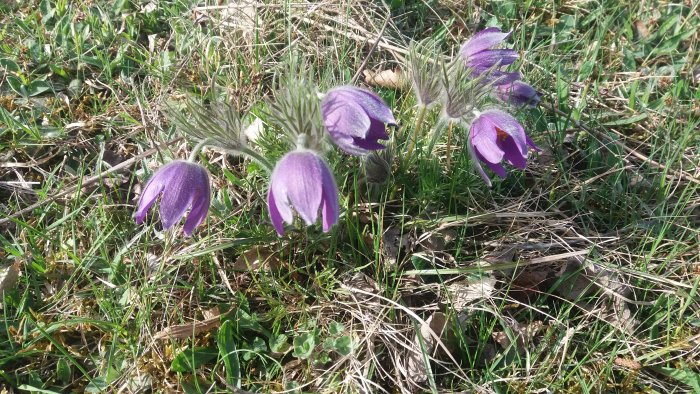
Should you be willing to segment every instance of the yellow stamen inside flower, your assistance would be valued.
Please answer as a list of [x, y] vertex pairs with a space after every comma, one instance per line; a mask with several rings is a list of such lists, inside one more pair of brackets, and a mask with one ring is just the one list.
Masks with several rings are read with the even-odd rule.
[[497, 138], [499, 139], [503, 142], [504, 141], [509, 137], [509, 134], [497, 127], [496, 126]]

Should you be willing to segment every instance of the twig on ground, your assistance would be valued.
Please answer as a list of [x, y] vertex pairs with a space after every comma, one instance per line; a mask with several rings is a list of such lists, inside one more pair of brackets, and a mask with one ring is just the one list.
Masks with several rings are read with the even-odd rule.
[[0, 225], [3, 225], [20, 216], [44, 205], [52, 202], [62, 197], [69, 195], [85, 188], [112, 174], [118, 173], [124, 170], [136, 162], [150, 156], [159, 151], [160, 148], [177, 143], [185, 139], [183, 137], [176, 138], [149, 149], [140, 154], [135, 156], [104, 171], [99, 174], [88, 178], [76, 185], [69, 187], [62, 191], [46, 199], [33, 204], [8, 215], [0, 219]]

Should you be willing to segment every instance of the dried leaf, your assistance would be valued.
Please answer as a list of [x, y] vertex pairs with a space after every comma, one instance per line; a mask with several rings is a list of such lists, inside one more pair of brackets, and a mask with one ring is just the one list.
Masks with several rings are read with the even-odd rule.
[[441, 312], [435, 312], [421, 325], [420, 332], [416, 334], [412, 348], [408, 352], [406, 359], [406, 377], [412, 381], [418, 383], [426, 381], [430, 372], [427, 363], [428, 357], [434, 353], [439, 339], [444, 331], [447, 321], [446, 315]]
[[409, 84], [404, 72], [400, 69], [395, 70], [384, 70], [376, 72], [368, 70], [364, 70], [365, 81], [368, 85], [396, 89], [403, 89]]
[[489, 263], [494, 264], [498, 264], [509, 263], [513, 262], [516, 250], [516, 248], [512, 246], [507, 246], [496, 250], [486, 255], [483, 259]]
[[274, 252], [264, 247], [257, 246], [238, 256], [232, 267], [234, 271], [242, 272], [257, 271], [261, 269], [265, 271], [277, 270], [282, 266], [282, 262]]
[[14, 287], [18, 280], [20, 272], [20, 262], [16, 260], [13, 264], [7, 267], [0, 269], [0, 296], [5, 291], [10, 289]]
[[155, 334], [154, 339], [156, 340], [160, 340], [168, 338], [181, 339], [192, 337], [204, 332], [208, 332], [220, 326], [221, 324], [221, 312], [201, 321], [196, 321], [189, 324], [176, 325], [168, 327]]
[[646, 25], [643, 21], [639, 20], [636, 20], [633, 24], [633, 33], [636, 40], [641, 40], [646, 39], [649, 35], [649, 31]]
[[388, 229], [382, 234], [381, 247], [380, 246], [381, 252], [385, 259], [385, 265], [389, 267], [395, 265], [400, 253], [405, 250], [411, 250], [415, 242], [414, 238], [409, 231], [402, 232], [402, 229], [393, 227]]
[[[512, 321], [509, 328], [512, 330], [512, 337], [516, 340], [515, 347], [518, 353], [523, 353], [538, 333], [542, 331], [546, 326], [540, 321], [534, 321], [527, 324], [522, 324], [516, 321]], [[511, 339], [505, 331], [492, 332], [492, 338], [506, 351], [512, 344]]]
[[622, 367], [630, 369], [636, 371], [642, 368], [641, 364], [638, 362], [634, 360], [626, 358], [617, 357], [614, 361], [615, 364]]
[[444, 251], [457, 239], [458, 235], [456, 231], [452, 229], [444, 229], [439, 231], [432, 231], [421, 235], [417, 242], [422, 248], [424, 250], [433, 252], [438, 251]]
[[342, 281], [346, 286], [362, 290], [366, 292], [373, 293], [379, 293], [379, 287], [374, 279], [365, 274], [361, 272], [355, 272], [355, 273], [347, 275]]
[[555, 289], [556, 293], [568, 300], [573, 301], [577, 301], [583, 296], [591, 294], [591, 292], [597, 290], [597, 286], [592, 283], [590, 278], [585, 273], [583, 266], [585, 259], [582, 257], [569, 259], [565, 265], [563, 265], [557, 276], [562, 278], [562, 283]]
[[462, 311], [472, 302], [479, 299], [490, 297], [495, 289], [496, 279], [492, 277], [488, 276], [477, 279], [457, 282], [447, 285], [447, 293], [453, 307], [456, 311]]
[[221, 312], [218, 306], [203, 311], [202, 314], [203, 316], [206, 320], [214, 318], [218, 318], [221, 314]]

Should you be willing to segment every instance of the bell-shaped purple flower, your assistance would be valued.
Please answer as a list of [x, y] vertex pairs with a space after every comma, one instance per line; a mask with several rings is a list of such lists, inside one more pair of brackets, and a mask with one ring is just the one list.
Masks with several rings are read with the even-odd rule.
[[183, 231], [186, 236], [190, 236], [194, 228], [201, 224], [207, 215], [210, 204], [210, 186], [208, 170], [197, 164], [185, 161], [174, 161], [159, 168], [146, 185], [141, 195], [135, 217], [136, 224], [142, 224], [147, 212], [161, 193], [160, 210], [160, 216], [164, 231], [168, 229], [181, 220], [189, 208], [190, 210], [184, 225]]
[[460, 53], [467, 67], [473, 70], [474, 77], [484, 75], [497, 84], [505, 84], [510, 83], [520, 78], [519, 72], [505, 72], [499, 69], [500, 66], [506, 66], [511, 64], [517, 60], [519, 56], [515, 50], [511, 49], [493, 49], [493, 47], [504, 41], [511, 33], [509, 32], [505, 33], [496, 27], [489, 27], [477, 33], [464, 44], [461, 47]]
[[386, 124], [396, 124], [396, 121], [390, 109], [379, 96], [370, 91], [352, 86], [343, 86], [329, 90], [321, 102], [321, 109], [324, 125], [336, 145], [347, 153], [355, 155], [364, 155], [376, 150], [383, 149], [384, 146], [377, 141], [389, 138], [386, 128]]
[[521, 169], [525, 168], [529, 148], [539, 150], [534, 143], [526, 134], [522, 125], [512, 116], [502, 111], [495, 109], [491, 109], [479, 114], [473, 121], [470, 128], [470, 134], [468, 147], [478, 171], [487, 183], [491, 186], [491, 182], [478, 161], [483, 161], [492, 170], [503, 179], [506, 175], [506, 170], [500, 162], [505, 159], [507, 163]]
[[510, 84], [498, 85], [495, 90], [496, 96], [501, 100], [518, 107], [527, 106], [534, 107], [539, 103], [541, 96], [533, 87], [526, 83], [521, 81], [516, 81]]
[[298, 150], [287, 153], [276, 165], [272, 173], [268, 194], [268, 207], [271, 220], [277, 232], [280, 236], [284, 235], [284, 222], [290, 224], [294, 221], [292, 207], [304, 221], [308, 225], [315, 223], [320, 209], [322, 213], [322, 228], [325, 233], [339, 220], [339, 201], [337, 185], [331, 172], [324, 160], [312, 150]]

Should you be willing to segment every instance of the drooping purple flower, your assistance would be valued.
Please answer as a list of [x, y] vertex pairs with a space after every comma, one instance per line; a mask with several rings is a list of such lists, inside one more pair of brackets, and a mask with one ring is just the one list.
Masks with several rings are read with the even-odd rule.
[[337, 185], [331, 172], [324, 160], [311, 150], [296, 150], [288, 153], [277, 163], [272, 173], [268, 194], [268, 207], [271, 220], [277, 232], [280, 236], [284, 235], [284, 222], [290, 224], [294, 221], [292, 207], [304, 221], [308, 225], [315, 223], [320, 209], [322, 213], [322, 228], [325, 233], [339, 220], [339, 201]]
[[541, 96], [533, 87], [526, 83], [521, 81], [515, 81], [510, 84], [498, 85], [495, 90], [496, 96], [501, 100], [518, 107], [525, 106], [535, 107], [539, 103]]
[[473, 120], [470, 129], [470, 134], [468, 147], [475, 165], [487, 184], [491, 185], [491, 182], [478, 161], [483, 161], [492, 170], [503, 179], [506, 175], [506, 170], [501, 163], [504, 158], [507, 163], [521, 169], [525, 168], [529, 148], [539, 150], [532, 140], [527, 136], [522, 125], [512, 116], [495, 108], [481, 113]]
[[161, 193], [160, 210], [160, 216], [164, 231], [168, 229], [181, 220], [189, 208], [190, 210], [184, 225], [183, 231], [186, 236], [190, 236], [194, 228], [201, 224], [207, 215], [210, 203], [210, 191], [209, 174], [205, 168], [197, 164], [185, 161], [174, 161], [159, 168], [146, 185], [141, 195], [135, 217], [136, 224], [142, 224], [147, 212]]
[[390, 138], [385, 128], [387, 124], [392, 125], [397, 123], [390, 109], [379, 96], [370, 91], [352, 86], [343, 86], [329, 90], [321, 102], [321, 111], [325, 128], [337, 146], [349, 154], [358, 155], [364, 155], [376, 150], [385, 148], [377, 141]]
[[505, 84], [510, 83], [520, 78], [519, 72], [506, 72], [499, 69], [502, 66], [506, 66], [512, 64], [519, 57], [516, 51], [512, 49], [493, 49], [493, 47], [504, 41], [512, 32], [503, 33], [498, 27], [489, 27], [477, 33], [464, 44], [461, 47], [460, 53], [467, 67], [471, 68], [474, 76], [479, 76], [483, 75], [497, 84]]

